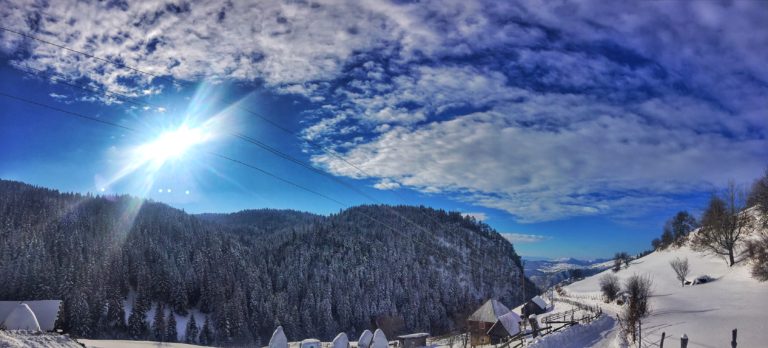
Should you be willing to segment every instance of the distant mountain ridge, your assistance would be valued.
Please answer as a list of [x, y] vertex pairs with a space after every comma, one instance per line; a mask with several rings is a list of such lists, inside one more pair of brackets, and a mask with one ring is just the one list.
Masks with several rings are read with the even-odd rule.
[[601, 259], [585, 260], [573, 258], [558, 258], [549, 260], [533, 259], [525, 259], [524, 266], [526, 276], [539, 287], [544, 289], [571, 278], [573, 270], [578, 270], [583, 278], [600, 272], [611, 267], [613, 261], [609, 259]]
[[[465, 317], [485, 299], [496, 298], [512, 308], [522, 302], [523, 285], [529, 295], [537, 292], [532, 282], [521, 283], [521, 262], [512, 245], [488, 225], [464, 217], [459, 213], [412, 206], [358, 206], [327, 216], [291, 211], [263, 209], [226, 214], [191, 215], [166, 205], [129, 196], [99, 196], [65, 193], [0, 179], [0, 271], [5, 281], [0, 290], [0, 300], [55, 298], [64, 300], [64, 311], [59, 326], [75, 336], [152, 339], [148, 317], [158, 305], [185, 317], [192, 310], [201, 311], [213, 330], [216, 344], [262, 345], [277, 325], [282, 325], [291, 340], [313, 337], [329, 340], [338, 333], [358, 334], [365, 329], [381, 327], [393, 333], [425, 331], [435, 334], [449, 332], [464, 324]], [[129, 292], [136, 295], [130, 310], [122, 305]]]

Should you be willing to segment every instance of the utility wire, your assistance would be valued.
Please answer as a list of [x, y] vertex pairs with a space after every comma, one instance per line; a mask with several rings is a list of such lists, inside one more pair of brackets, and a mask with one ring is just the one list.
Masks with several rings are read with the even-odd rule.
[[[101, 57], [82, 51], [78, 50], [37, 37], [37, 36], [0, 26], [0, 30], [8, 32], [65, 50], [83, 55], [91, 58], [139, 73], [167, 81], [173, 84], [180, 82], [179, 80], [162, 75], [154, 74], [132, 66], [116, 61]], [[237, 108], [254, 116], [282, 131], [298, 138], [298, 140], [303, 141], [343, 162], [357, 171], [367, 177], [374, 177], [359, 166], [353, 163], [333, 150], [326, 147], [321, 144], [309, 139], [303, 137], [297, 132], [289, 129], [272, 120], [272, 119], [252, 110], [237, 105]], [[393, 191], [402, 201], [406, 201], [398, 192]], [[111, 91], [110, 94], [121, 95]]]
[[[349, 205], [317, 191], [282, 177], [257, 166], [220, 154], [212, 152], [208, 152], [208, 154], [249, 168], [276, 179], [301, 189], [335, 203], [349, 209]], [[68, 115], [130, 131], [136, 133], [140, 133], [136, 129], [120, 125], [116, 123], [106, 121], [79, 113], [70, 111], [46, 104], [2, 92], [0, 92], [0, 96], [6, 97], [30, 104], [49, 109]], [[374, 217], [358, 209], [354, 211], [372, 221], [381, 225], [385, 228], [403, 236], [401, 231]], [[448, 258], [456, 260], [465, 267], [471, 265], [461, 258], [455, 258], [445, 254], [431, 246], [422, 242], [417, 239], [411, 239], [412, 242], [421, 244], [429, 248], [436, 253]], [[472, 263], [475, 261], [470, 258], [467, 262]], [[416, 226], [426, 231], [422, 226]], [[477, 265], [483, 265], [480, 263], [474, 263]]]
[[[157, 75], [126, 64], [98, 56], [49, 41], [45, 40], [34, 35], [28, 34], [1, 26], [0, 30], [8, 32], [69, 51], [76, 53], [123, 68], [155, 78], [164, 80], [174, 84], [180, 82], [170, 76], [170, 78], [164, 75]], [[255, 116], [273, 126], [287, 133], [289, 133], [310, 144], [320, 149], [334, 157], [344, 162], [351, 167], [368, 177], [373, 177], [358, 166], [352, 163], [342, 156], [338, 155], [335, 151], [326, 148], [320, 144], [316, 144], [309, 139], [303, 138], [296, 132], [291, 131], [268, 118], [254, 111], [238, 106], [238, 108]], [[413, 224], [423, 231], [428, 231], [421, 226], [407, 219], [405, 220]], [[392, 191], [399, 197], [404, 201], [401, 195], [397, 191]], [[395, 214], [406, 219], [393, 209], [390, 208]], [[441, 225], [433, 217], [428, 217], [432, 220], [435, 221], [437, 225]], [[109, 92], [112, 94], [121, 95], [114, 92]], [[38, 105], [42, 105], [36, 102], [32, 102]], [[353, 190], [360, 192], [357, 188]], [[343, 185], [349, 187], [347, 183]], [[379, 200], [372, 199], [376, 202]]]
[[[230, 133], [230, 135], [239, 139], [257, 146], [277, 156], [301, 166], [308, 170], [324, 176], [364, 197], [377, 204], [386, 206], [381, 201], [339, 178], [336, 176], [317, 168], [306, 162], [299, 159], [256, 139], [240, 133]], [[147, 107], [157, 107], [147, 103], [135, 101], [128, 95], [107, 90], [101, 91], [95, 90], [85, 86], [71, 82], [59, 77], [55, 80], [63, 83], [68, 86], [81, 89], [90, 93], [103, 93], [114, 96], [118, 96], [121, 100], [138, 106]], [[386, 207], [392, 212], [426, 233], [430, 233], [427, 229], [409, 219], [390, 207]], [[45, 70], [24, 66], [40, 73], [48, 73]], [[22, 68], [20, 70], [30, 75], [37, 76], [34, 72], [29, 71]], [[437, 221], [436, 225], [441, 225]]]

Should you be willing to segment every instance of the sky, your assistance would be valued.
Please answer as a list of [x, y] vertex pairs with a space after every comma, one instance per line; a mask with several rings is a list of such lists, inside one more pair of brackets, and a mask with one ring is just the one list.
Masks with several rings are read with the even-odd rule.
[[261, 207], [286, 208], [329, 214], [353, 205], [378, 203], [421, 205], [461, 212], [484, 221], [506, 236], [523, 256], [598, 258], [623, 250], [635, 253], [648, 248], [668, 217], [683, 209], [699, 215], [709, 196], [731, 181], [748, 186], [768, 166], [768, 26], [768, 1], [652, 1], [630, 2], [580, 1], [297, 1], [101, 2], [0, 0], [0, 177], [61, 190], [99, 194], [127, 193], [166, 203], [189, 212], [228, 212]]

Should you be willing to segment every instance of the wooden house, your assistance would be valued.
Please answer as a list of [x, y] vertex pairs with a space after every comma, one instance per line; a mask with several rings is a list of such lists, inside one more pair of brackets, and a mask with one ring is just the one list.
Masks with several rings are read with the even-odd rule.
[[491, 344], [491, 338], [488, 334], [488, 332], [494, 324], [498, 321], [501, 316], [510, 312], [508, 308], [495, 299], [491, 299], [487, 301], [471, 315], [468, 317], [467, 322], [470, 335], [470, 345], [473, 346]]
[[429, 334], [427, 333], [416, 333], [412, 334], [398, 336], [399, 346], [398, 348], [413, 348], [426, 347], [427, 345], [426, 341]]

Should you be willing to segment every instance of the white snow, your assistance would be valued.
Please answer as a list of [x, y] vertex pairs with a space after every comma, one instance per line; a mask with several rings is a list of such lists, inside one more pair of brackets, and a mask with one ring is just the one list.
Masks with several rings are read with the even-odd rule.
[[499, 321], [500, 321], [502, 325], [510, 336], [514, 336], [520, 332], [520, 322], [522, 321], [521, 317], [514, 312], [510, 312], [499, 317]]
[[58, 300], [38, 300], [34, 301], [0, 301], [0, 325], [4, 321], [13, 310], [21, 303], [27, 304], [34, 314], [40, 327], [40, 331], [53, 331], [55, 323], [58, 317], [60, 305], [62, 301]]
[[12, 331], [0, 330], [0, 348], [82, 348], [75, 340], [63, 335], [52, 333], [47, 333], [24, 331]]
[[41, 331], [40, 326], [35, 315], [26, 303], [21, 303], [16, 305], [14, 309], [2, 322], [2, 327], [8, 330], [16, 330]]
[[[101, 340], [79, 339], [78, 342], [82, 343], [88, 348], [160, 348], [158, 347], [167, 348], [200, 348], [205, 346], [194, 345], [190, 344], [147, 341], [117, 340]], [[83, 348], [78, 345], [74, 347]]]
[[545, 300], [541, 297], [537, 295], [530, 300], [536, 304], [536, 305], [545, 310], [548, 309], [549, 306]]
[[574, 347], [590, 347], [598, 345], [609, 337], [608, 333], [614, 328], [615, 322], [610, 316], [605, 315], [587, 325], [575, 325], [561, 332], [558, 332], [535, 339], [532, 344], [527, 347], [531, 348], [551, 348]]
[[344, 333], [339, 333], [334, 339], [332, 344], [332, 348], [349, 348], [349, 341], [348, 336]]
[[[741, 263], [729, 268], [724, 259], [691, 250], [688, 246], [655, 252], [632, 262], [630, 267], [615, 273], [622, 282], [633, 274], [650, 276], [653, 282], [649, 316], [642, 323], [643, 329], [642, 333], [644, 345], [658, 344], [662, 333], [666, 331], [665, 345], [677, 345], [681, 336], [686, 333], [689, 338], [689, 347], [724, 347], [730, 345], [731, 329], [738, 328], [738, 346], [743, 347], [761, 347], [768, 341], [768, 282], [761, 283], [751, 277], [748, 265]], [[612, 270], [601, 273], [564, 287], [568, 296], [587, 304], [598, 304], [613, 317], [621, 308], [614, 304], [603, 304], [600, 299], [599, 278]], [[682, 287], [668, 262], [677, 257], [688, 258], [691, 274], [708, 274], [714, 281], [704, 284]], [[606, 345], [610, 339], [606, 338], [594, 346], [615, 346], [615, 342]]]
[[286, 336], [283, 330], [282, 326], [278, 326], [271, 337], [268, 347], [271, 348], [288, 348], [288, 341]]
[[371, 348], [388, 348], [389, 344], [389, 343], [384, 333], [381, 329], [376, 329], [376, 330], [373, 335], [373, 339], [372, 341]]

